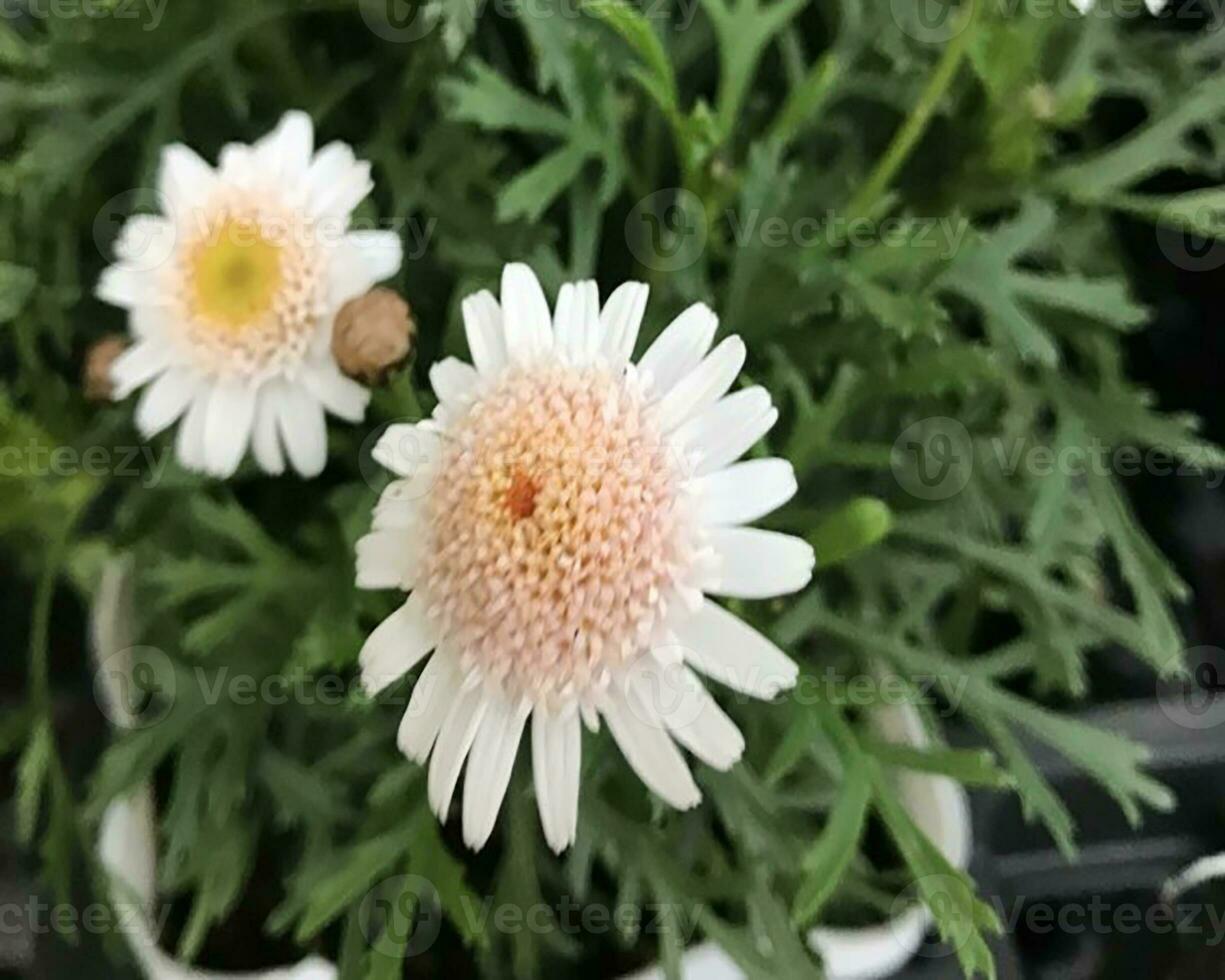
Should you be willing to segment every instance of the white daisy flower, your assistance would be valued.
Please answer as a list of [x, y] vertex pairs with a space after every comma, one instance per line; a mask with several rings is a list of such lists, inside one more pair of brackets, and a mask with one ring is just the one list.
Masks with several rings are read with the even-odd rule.
[[727, 769], [741, 757], [745, 741], [697, 677], [701, 673], [745, 694], [768, 699], [794, 684], [798, 668], [778, 647], [703, 594], [756, 599], [796, 592], [809, 582], [815, 558], [809, 544], [792, 536], [743, 526], [782, 505], [797, 491], [793, 468], [782, 458], [734, 462], [767, 432], [778, 416], [765, 389], [753, 386], [727, 395], [746, 357], [741, 338], [730, 336], [709, 352], [718, 318], [701, 303], [680, 314], [634, 366], [630, 360], [648, 298], [645, 284], [622, 284], [600, 309], [595, 282], [563, 285], [553, 314], [533, 271], [519, 263], [504, 268], [500, 303], [487, 291], [466, 298], [462, 312], [474, 365], [449, 357], [430, 370], [439, 405], [431, 420], [388, 428], [375, 449], [375, 459], [397, 474], [374, 510], [373, 530], [357, 544], [358, 586], [412, 590], [406, 602], [372, 633], [359, 655], [364, 685], [374, 695], [435, 651], [416, 684], [397, 739], [401, 751], [420, 763], [432, 754], [427, 783], [431, 807], [445, 822], [461, 770], [468, 763], [461, 813], [466, 844], [478, 850], [491, 834], [529, 717], [535, 787], [544, 834], [557, 853], [576, 839], [582, 720], [594, 731], [602, 716], [630, 765], [650, 790], [679, 810], [696, 806], [701, 796], [677, 743], [716, 769]]
[[125, 224], [116, 245], [116, 262], [104, 271], [96, 291], [102, 300], [127, 309], [134, 342], [111, 368], [116, 400], [145, 387], [136, 411], [136, 425], [147, 439], [178, 421], [177, 455], [185, 467], [225, 477], [234, 472], [249, 446], [262, 470], [276, 474], [285, 470], [285, 456], [301, 476], [317, 476], [326, 461], [325, 411], [354, 423], [361, 420], [370, 394], [338, 370], [330, 348], [333, 317], [343, 304], [399, 270], [402, 243], [393, 231], [349, 231], [350, 214], [372, 188], [369, 163], [356, 160], [349, 146], [336, 141], [313, 153], [313, 126], [306, 113], [289, 112], [272, 132], [253, 145], [230, 144], [223, 148], [216, 170], [183, 144], [164, 149], [157, 183], [162, 215], [136, 215]]

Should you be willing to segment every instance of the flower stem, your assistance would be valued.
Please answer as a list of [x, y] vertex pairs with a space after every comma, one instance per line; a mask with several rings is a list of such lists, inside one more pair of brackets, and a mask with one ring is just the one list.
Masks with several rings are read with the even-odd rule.
[[943, 96], [956, 75], [973, 35], [973, 22], [977, 14], [977, 0], [968, 0], [956, 33], [948, 43], [917, 102], [868, 178], [848, 205], [846, 219], [850, 221], [868, 216], [887, 189], [925, 131]]

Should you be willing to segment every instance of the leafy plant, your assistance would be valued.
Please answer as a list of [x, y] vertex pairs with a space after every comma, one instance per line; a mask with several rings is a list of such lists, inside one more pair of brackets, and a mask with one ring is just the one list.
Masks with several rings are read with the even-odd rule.
[[[274, 853], [281, 892], [269, 931], [339, 955], [344, 977], [401, 975], [407, 937], [370, 937], [362, 902], [383, 882], [405, 900], [431, 882], [452, 938], [488, 977], [559, 975], [590, 951], [553, 916], [545, 929], [500, 930], [481, 912], [484, 895], [520, 909], [569, 897], [643, 910], [616, 928], [614, 944], [679, 976], [681, 952], [698, 935], [720, 944], [751, 975], [810, 976], [817, 967], [803, 933], [841, 907], [889, 909], [897, 871], [864, 843], [875, 815], [968, 975], [995, 975], [984, 937], [1001, 924], [904, 810], [895, 776], [912, 769], [1019, 795], [1025, 811], [1073, 856], [1077, 828], [1029, 756], [1030, 740], [1050, 743], [1109, 791], [1132, 822], [1174, 801], [1144, 770], [1144, 747], [1071, 718], [1052, 705], [1087, 695], [1085, 656], [1107, 645], [1165, 672], [1177, 670], [1182, 642], [1170, 610], [1185, 588], [1139, 526], [1109, 467], [1036, 467], [1030, 451], [1087, 460], [1104, 447], [1160, 447], [1200, 469], [1225, 464], [1188, 418], [1165, 415], [1123, 373], [1120, 339], [1149, 321], [1111, 228], [1120, 214], [1206, 235], [1219, 234], [1225, 103], [1216, 35], [1106, 17], [1040, 16], [964, 0], [937, 31], [902, 4], [740, 0], [654, 2], [537, 0], [502, 11], [437, 0], [407, 30], [366, 0], [165, 5], [157, 25], [119, 16], [1, 20], [0, 329], [4, 330], [0, 430], [9, 465], [0, 484], [6, 562], [34, 591], [24, 698], [0, 728], [0, 748], [16, 757], [15, 823], [21, 838], [40, 842], [49, 882], [67, 895], [107, 802], [151, 779], [162, 787], [160, 885], [190, 907], [177, 951], [196, 958], [212, 929], [242, 906], [260, 850]], [[627, 774], [608, 738], [588, 738], [578, 845], [557, 860], [542, 847], [526, 782], [514, 782], [492, 858], [473, 858], [429, 817], [419, 771], [394, 751], [398, 707], [352, 693], [357, 649], [390, 600], [353, 591], [352, 550], [380, 486], [367, 466], [370, 431], [428, 408], [424, 372], [441, 355], [462, 352], [457, 304], [511, 260], [531, 260], [551, 289], [576, 276], [650, 281], [649, 337], [690, 301], [704, 300], [751, 343], [750, 372], [784, 408], [767, 448], [794, 461], [802, 491], [773, 524], [812, 539], [822, 567], [802, 598], [738, 609], [797, 658], [808, 677], [897, 675], [920, 704], [927, 685], [983, 734], [984, 750], [949, 750], [930, 710], [926, 750], [883, 743], [851, 700], [810, 683], [774, 707], [727, 701], [753, 751], [732, 773], [699, 772], [707, 804], [686, 815], [661, 811]], [[139, 447], [128, 407], [87, 404], [76, 381], [87, 346], [122, 323], [90, 295], [122, 215], [145, 202], [161, 145], [181, 138], [212, 157], [227, 140], [255, 137], [288, 106], [305, 107], [322, 133], [351, 141], [376, 169], [373, 220], [430, 232], [397, 279], [422, 328], [416, 366], [377, 394], [365, 427], [334, 427], [327, 473], [311, 484], [244, 471], [226, 486], [181, 471], [160, 439], [132, 476], [117, 465], [123, 447]], [[135, 640], [170, 660], [177, 691], [164, 719], [115, 739], [89, 775], [65, 768], [56, 693], [72, 687], [47, 666], [58, 589], [90, 601], [106, 560], [126, 554], [136, 570]], [[307, 685], [340, 679], [335, 698], [210, 698], [234, 674]], [[1103, 125], [1100, 107], [1125, 101], [1143, 121], [1121, 134]], [[1145, 182], [1173, 170], [1195, 179], [1196, 191], [1170, 197]], [[102, 472], [80, 465], [89, 446], [108, 452]], [[72, 667], [83, 678], [92, 670], [82, 649]], [[924, 466], [949, 464], [937, 487]]]

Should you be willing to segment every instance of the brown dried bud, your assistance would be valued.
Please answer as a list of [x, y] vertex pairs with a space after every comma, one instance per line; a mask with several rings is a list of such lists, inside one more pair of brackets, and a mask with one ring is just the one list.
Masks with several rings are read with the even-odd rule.
[[82, 375], [82, 384], [85, 397], [92, 401], [109, 401], [113, 393], [113, 383], [111, 377], [111, 368], [117, 358], [128, 347], [127, 338], [118, 334], [110, 334], [95, 342], [86, 352]]
[[377, 288], [346, 303], [337, 313], [332, 338], [332, 352], [340, 369], [351, 378], [369, 384], [379, 384], [409, 357], [415, 347], [416, 329], [408, 303], [395, 292], [386, 288]]

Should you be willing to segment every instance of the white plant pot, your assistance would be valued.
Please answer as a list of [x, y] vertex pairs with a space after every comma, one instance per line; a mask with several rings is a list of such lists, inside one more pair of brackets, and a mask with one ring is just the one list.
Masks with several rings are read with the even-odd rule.
[[[103, 817], [98, 843], [99, 859], [111, 878], [111, 898], [135, 958], [148, 980], [336, 980], [337, 970], [333, 964], [313, 956], [293, 966], [249, 972], [221, 972], [200, 970], [178, 962], [160, 947], [156, 918], [156, 832], [154, 803], [151, 788], [144, 785], [126, 798], [111, 803]], [[133, 719], [121, 687], [131, 670], [130, 563], [121, 559], [106, 565], [92, 611], [92, 633], [94, 656], [103, 668], [96, 673], [96, 693], [105, 703], [107, 717], [119, 727], [130, 727]]]
[[[807, 936], [809, 944], [821, 956], [827, 980], [882, 980], [897, 973], [918, 952], [932, 919], [926, 906], [910, 905], [902, 913], [880, 924], [859, 928], [815, 928]], [[968, 800], [962, 787], [950, 778], [902, 770], [896, 777], [901, 801], [919, 828], [928, 835], [954, 867], [965, 869], [971, 852], [971, 826]], [[929, 743], [918, 711], [909, 703], [876, 708], [870, 721], [882, 736], [896, 742], [920, 748]], [[689, 980], [743, 980], [747, 976], [723, 950], [708, 942], [688, 949], [682, 957], [682, 976]], [[623, 980], [665, 980], [662, 970], [650, 967]]]

